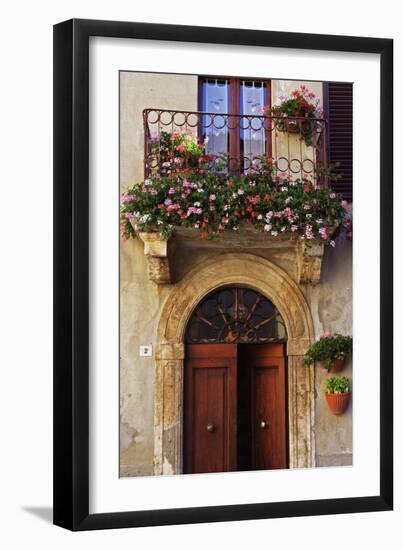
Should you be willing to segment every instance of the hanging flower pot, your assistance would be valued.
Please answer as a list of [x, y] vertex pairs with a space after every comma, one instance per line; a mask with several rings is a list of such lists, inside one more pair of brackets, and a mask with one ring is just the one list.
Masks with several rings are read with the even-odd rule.
[[335, 394], [329, 393], [325, 393], [326, 399], [330, 410], [333, 414], [337, 415], [341, 415], [347, 408], [350, 398], [350, 391], [345, 393]]
[[321, 364], [322, 368], [327, 371], [338, 372], [342, 370], [344, 366], [346, 358], [352, 353], [352, 337], [338, 334], [333, 335], [329, 332], [325, 332], [318, 341], [314, 342], [307, 351], [304, 358], [304, 365], [309, 366], [315, 363]]
[[343, 370], [345, 363], [346, 359], [344, 356], [343, 358], [335, 359], [332, 361], [331, 366], [331, 372], [335, 373], [340, 371]]
[[326, 381], [326, 391], [325, 395], [328, 406], [332, 414], [339, 415], [343, 414], [347, 408], [350, 399], [349, 382], [346, 377], [329, 377]]
[[300, 122], [298, 119], [288, 118], [286, 124], [286, 128], [289, 133], [296, 133], [294, 134], [300, 133]]

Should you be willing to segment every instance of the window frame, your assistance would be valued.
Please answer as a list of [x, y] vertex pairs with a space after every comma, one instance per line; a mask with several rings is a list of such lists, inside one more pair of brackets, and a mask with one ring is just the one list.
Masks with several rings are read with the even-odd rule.
[[[197, 103], [199, 112], [203, 112], [203, 81], [210, 79], [225, 80], [229, 81], [229, 115], [240, 115], [241, 95], [241, 82], [247, 81], [264, 82], [266, 86], [266, 96], [267, 100], [266, 105], [272, 107], [272, 96], [271, 79], [266, 79], [250, 77], [242, 77], [207, 75], [199, 75], [198, 80], [198, 84]], [[229, 127], [229, 133], [228, 154], [230, 159], [234, 159], [239, 169], [229, 169], [230, 174], [234, 175], [242, 173], [241, 150], [241, 140], [240, 127]], [[267, 158], [272, 158], [272, 138], [270, 125], [266, 125], [265, 140], [265, 154]]]

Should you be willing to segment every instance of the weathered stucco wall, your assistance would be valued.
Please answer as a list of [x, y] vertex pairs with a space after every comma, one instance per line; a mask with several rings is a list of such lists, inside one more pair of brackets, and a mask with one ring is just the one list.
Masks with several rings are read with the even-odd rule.
[[[336, 248], [326, 247], [322, 268], [321, 283], [314, 287], [305, 286], [305, 292], [311, 309], [316, 335], [322, 334], [326, 331], [352, 335], [352, 242], [342, 237], [338, 237]], [[324, 394], [324, 386], [327, 375], [321, 369], [317, 367], [315, 384], [316, 388], [316, 457], [318, 466], [345, 465], [352, 463], [352, 407], [353, 399], [351, 399], [347, 410], [342, 416], [336, 416], [329, 413]], [[351, 358], [340, 374], [348, 377], [352, 383], [352, 363]]]
[[[120, 394], [121, 419], [120, 460], [122, 476], [133, 475], [149, 475], [153, 474], [154, 431], [154, 358], [139, 357], [139, 345], [152, 343], [155, 351], [156, 345], [155, 336], [161, 305], [170, 289], [153, 284], [148, 278], [146, 260], [143, 253], [143, 243], [138, 239], [122, 243], [120, 257], [120, 281], [121, 285], [120, 308]], [[158, 74], [125, 72], [120, 75], [120, 181], [122, 191], [144, 178], [144, 140], [142, 110], [146, 108], [168, 108], [180, 110], [197, 110], [197, 77]]]
[[[120, 373], [121, 435], [120, 476], [149, 475], [153, 474], [154, 426], [155, 352], [158, 346], [156, 337], [158, 324], [163, 306], [171, 291], [170, 285], [157, 285], [148, 279], [146, 260], [141, 239], [137, 238], [121, 244], [120, 278], [121, 282]], [[197, 77], [190, 76], [159, 75], [143, 73], [121, 73], [121, 109], [120, 113], [121, 131], [121, 187], [123, 191], [143, 178], [143, 141], [142, 110], [148, 107], [197, 110]], [[351, 243], [339, 238], [335, 249], [327, 249], [324, 258], [321, 284], [314, 287], [300, 285], [311, 309], [316, 337], [328, 330], [351, 334]], [[334, 417], [328, 412], [323, 393], [324, 374], [316, 369], [316, 461], [319, 466], [351, 463], [352, 440], [351, 429], [351, 403], [348, 411], [341, 417]], [[177, 281], [197, 265], [202, 265], [207, 259], [225, 252], [234, 252], [235, 249], [195, 248], [177, 237], [174, 261], [174, 277]], [[271, 249], [254, 249], [253, 254], [266, 258], [286, 271], [296, 280], [296, 265], [291, 251]], [[286, 93], [298, 86], [303, 82], [285, 83], [281, 86], [273, 81], [273, 101], [277, 100], [276, 94], [280, 88]], [[153, 344], [153, 357], [139, 357], [139, 345]], [[320, 84], [307, 83], [314, 92], [320, 94]], [[351, 365], [343, 373], [350, 377]]]

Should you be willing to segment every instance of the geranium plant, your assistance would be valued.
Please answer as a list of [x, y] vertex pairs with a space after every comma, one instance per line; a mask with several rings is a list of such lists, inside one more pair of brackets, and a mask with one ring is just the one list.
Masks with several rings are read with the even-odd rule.
[[[323, 116], [323, 111], [319, 106], [320, 101], [313, 92], [308, 89], [306, 85], [302, 85], [297, 89], [292, 91], [288, 97], [280, 96], [281, 103], [276, 105], [263, 107], [262, 111], [275, 118], [275, 127], [282, 131], [299, 131], [302, 138], [308, 146], [312, 145], [312, 139], [314, 127], [313, 120]], [[293, 117], [305, 119], [300, 121], [296, 120], [291, 121], [281, 120], [286, 117]]]
[[156, 231], [166, 237], [173, 233], [175, 227], [186, 227], [199, 229], [201, 238], [215, 238], [225, 231], [239, 231], [245, 224], [274, 237], [287, 232], [307, 241], [318, 239], [335, 246], [332, 233], [336, 226], [340, 224], [346, 215], [346, 202], [340, 200], [340, 196], [328, 188], [319, 186], [307, 178], [292, 180], [284, 173], [277, 174], [272, 162], [262, 162], [258, 169], [241, 176], [229, 176], [220, 172], [194, 172], [147, 179], [122, 194], [121, 211], [121, 232], [123, 237], [127, 238], [134, 235], [134, 227], [140, 231]]
[[191, 131], [176, 133], [170, 133], [166, 131], [162, 131], [156, 140], [151, 144], [151, 153], [158, 158], [160, 173], [167, 176], [185, 169], [193, 169], [198, 168], [201, 160], [203, 160], [205, 143], [199, 143], [198, 139]]
[[306, 353], [303, 362], [305, 366], [309, 366], [317, 362], [321, 362], [324, 368], [329, 371], [334, 361], [345, 359], [348, 355], [352, 353], [352, 338], [349, 336], [345, 336], [337, 333], [333, 335], [326, 331], [320, 338], [320, 339], [312, 344]]

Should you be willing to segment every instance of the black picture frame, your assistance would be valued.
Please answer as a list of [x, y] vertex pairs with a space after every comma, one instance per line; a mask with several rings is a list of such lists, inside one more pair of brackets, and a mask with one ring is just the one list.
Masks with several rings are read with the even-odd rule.
[[[301, 516], [392, 510], [393, 502], [393, 207], [393, 40], [387, 39], [219, 28], [73, 19], [54, 25], [54, 524], [72, 530], [85, 530]], [[380, 100], [381, 112], [380, 135], [380, 207], [381, 223], [380, 292], [380, 493], [373, 496], [319, 500], [248, 504], [93, 514], [89, 513], [89, 265], [90, 250], [88, 217], [89, 207], [89, 38], [93, 36], [272, 47], [380, 54], [381, 64]]]

